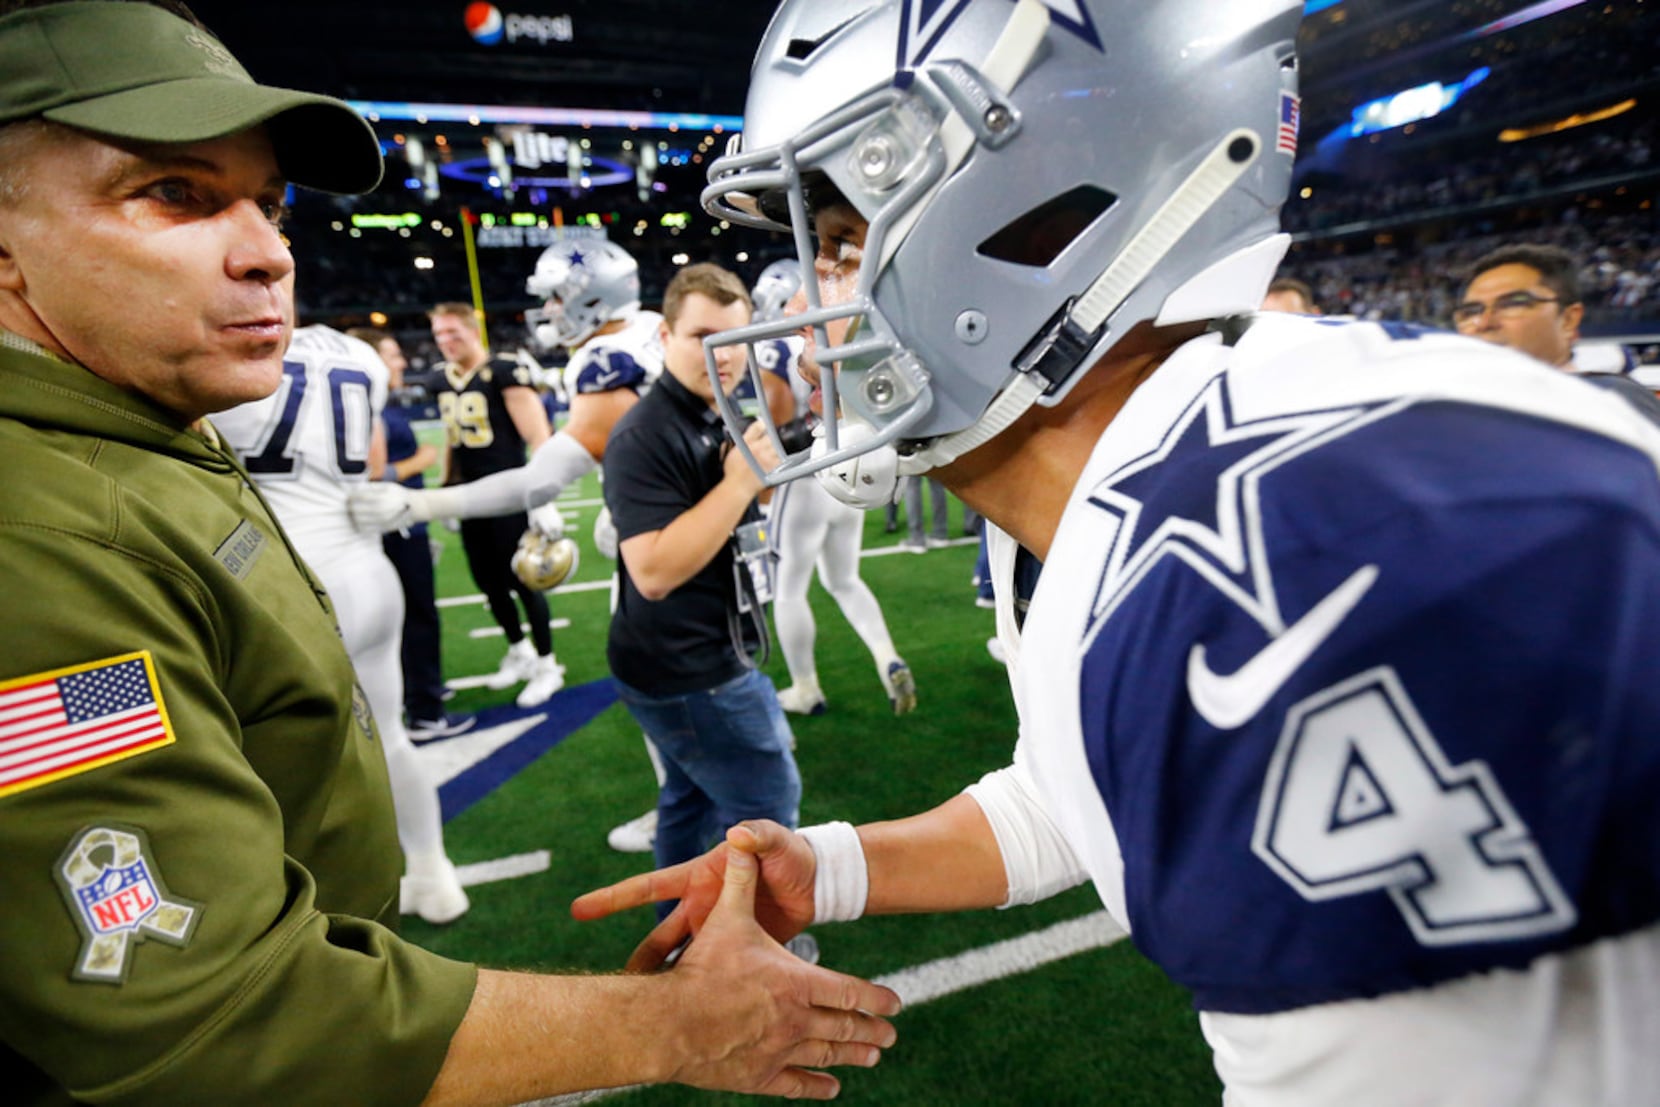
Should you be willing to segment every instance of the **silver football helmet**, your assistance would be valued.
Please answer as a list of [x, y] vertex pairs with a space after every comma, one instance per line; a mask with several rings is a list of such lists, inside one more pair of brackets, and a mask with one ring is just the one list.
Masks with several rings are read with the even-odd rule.
[[754, 306], [753, 317], [755, 321], [770, 321], [782, 317], [786, 305], [800, 287], [802, 268], [798, 260], [790, 258], [772, 262], [761, 272], [751, 292], [751, 298]]
[[[787, 456], [766, 478], [773, 485], [815, 471], [833, 493], [862, 507], [884, 502], [897, 476], [937, 468], [992, 438], [1032, 405], [1058, 403], [1087, 369], [1140, 321], [1172, 325], [1253, 310], [1289, 242], [1277, 225], [1295, 154], [1296, 76], [1294, 47], [1302, 0], [936, 0], [784, 0], [754, 61], [743, 134], [712, 167], [702, 203], [717, 218], [792, 234], [804, 271], [814, 271], [813, 210], [843, 199], [868, 223], [856, 281], [847, 299], [825, 304], [816, 281], [807, 282], [805, 314], [726, 332], [706, 342], [713, 372], [713, 346], [766, 341], [810, 325], [824, 373], [825, 433], [812, 449]], [[832, 346], [824, 324], [849, 319], [847, 336]]]
[[637, 261], [626, 251], [605, 239], [581, 239], [555, 243], [543, 252], [526, 284], [527, 292], [545, 303], [543, 307], [526, 312], [526, 321], [538, 344], [547, 349], [579, 346], [611, 319], [626, 319], [640, 308], [640, 283]]

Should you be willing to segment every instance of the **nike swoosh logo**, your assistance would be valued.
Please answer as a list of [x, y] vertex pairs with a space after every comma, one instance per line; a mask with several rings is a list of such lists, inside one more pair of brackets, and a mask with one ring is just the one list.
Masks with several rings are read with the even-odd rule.
[[1377, 579], [1378, 567], [1369, 564], [1356, 572], [1233, 673], [1225, 676], [1216, 674], [1207, 666], [1205, 645], [1196, 643], [1190, 652], [1187, 676], [1190, 699], [1201, 716], [1214, 726], [1224, 730], [1237, 728], [1255, 716], [1314, 652], [1331, 636]]

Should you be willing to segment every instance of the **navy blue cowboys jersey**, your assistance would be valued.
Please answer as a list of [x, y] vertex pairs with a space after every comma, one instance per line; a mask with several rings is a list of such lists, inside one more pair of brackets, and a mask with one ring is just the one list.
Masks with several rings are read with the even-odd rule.
[[1143, 384], [1102, 437], [1063, 517], [1025, 624], [1016, 690], [1023, 727], [1017, 758], [1032, 774], [1044, 804], [1111, 910], [1145, 952], [1211, 1012], [1262, 1015], [1398, 994], [1530, 964], [1655, 927], [1660, 915], [1660, 542], [1660, 431], [1621, 399], [1513, 353], [1444, 334], [1376, 324], [1264, 318], [1230, 349], [1215, 334], [1188, 344]]

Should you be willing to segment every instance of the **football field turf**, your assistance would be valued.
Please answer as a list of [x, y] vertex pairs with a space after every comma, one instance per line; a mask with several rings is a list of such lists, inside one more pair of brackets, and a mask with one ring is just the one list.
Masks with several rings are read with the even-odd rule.
[[[842, 1102], [856, 1104], [1100, 1104], [1169, 1107], [1217, 1103], [1221, 1096], [1187, 996], [1124, 941], [1113, 944], [1094, 891], [1087, 886], [1031, 907], [948, 915], [873, 918], [815, 928], [825, 965], [868, 978], [903, 974], [904, 988], [925, 990], [896, 1021], [900, 1040], [875, 1070], [841, 1069]], [[575, 584], [550, 595], [556, 656], [566, 668], [566, 689], [530, 712], [513, 707], [514, 692], [464, 687], [449, 707], [482, 715], [474, 733], [423, 747], [423, 755], [442, 778], [448, 852], [475, 877], [502, 877], [471, 885], [472, 911], [446, 928], [405, 917], [405, 935], [441, 953], [496, 967], [601, 972], [616, 970], [652, 923], [649, 909], [586, 925], [571, 921], [567, 906], [577, 894], [650, 867], [650, 855], [614, 853], [605, 843], [607, 829], [652, 807], [656, 785], [638, 731], [610, 688], [604, 654], [612, 563], [594, 552], [590, 532], [601, 501], [593, 475], [560, 498], [569, 532], [583, 547]], [[894, 718], [869, 656], [826, 592], [813, 584], [818, 668], [830, 710], [815, 718], [791, 717], [803, 781], [802, 822], [867, 821], [913, 814], [943, 801], [1009, 758], [1016, 720], [1004, 671], [985, 650], [992, 614], [976, 607], [970, 581], [977, 547], [970, 539], [923, 555], [877, 553], [895, 545], [879, 511], [867, 516], [863, 575], [882, 603], [896, 646], [915, 671], [920, 707], [909, 716]], [[506, 646], [469, 578], [457, 535], [435, 526], [447, 677], [460, 684], [494, 671]], [[623, 1105], [750, 1103], [755, 1099], [669, 1087], [627, 1091], [606, 1100]], [[777, 648], [765, 668], [781, 688], [789, 681]]]

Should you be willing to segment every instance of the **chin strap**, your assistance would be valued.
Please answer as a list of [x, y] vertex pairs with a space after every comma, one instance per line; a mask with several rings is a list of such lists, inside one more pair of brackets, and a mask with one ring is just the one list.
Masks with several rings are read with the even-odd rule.
[[[1063, 339], [1088, 352], [1098, 344], [1107, 318], [1134, 292], [1171, 250], [1256, 161], [1263, 145], [1259, 136], [1246, 127], [1225, 135], [1076, 302], [1056, 332], [1056, 340]], [[938, 438], [925, 448], [899, 460], [899, 473], [912, 476], [946, 465], [1004, 431], [1050, 388], [1052, 379], [1035, 368], [1048, 350], [1034, 350], [1023, 362], [1025, 369], [998, 394], [982, 418], [967, 429]]]

